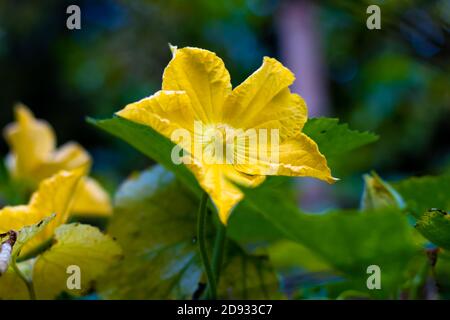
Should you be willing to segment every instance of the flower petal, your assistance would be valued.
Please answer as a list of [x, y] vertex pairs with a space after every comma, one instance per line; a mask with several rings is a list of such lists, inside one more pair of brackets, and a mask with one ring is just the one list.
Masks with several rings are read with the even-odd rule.
[[213, 123], [220, 120], [223, 106], [225, 100], [231, 91], [231, 87], [230, 76], [222, 60], [214, 53], [210, 51], [202, 49], [190, 47], [175, 50], [173, 58], [164, 71], [162, 89], [165, 90], [181, 90], [186, 92], [192, 103], [196, 118], [204, 123]]
[[29, 174], [38, 182], [41, 181], [57, 173], [62, 170], [70, 170], [84, 166], [90, 166], [92, 161], [90, 156], [87, 152], [82, 146], [74, 142], [70, 142], [65, 144], [53, 152], [51, 157], [47, 161], [42, 163]]
[[18, 206], [9, 206], [3, 207], [0, 211], [0, 233], [5, 233], [10, 230], [18, 230], [25, 226], [34, 224], [38, 219], [32, 214], [30, 214], [30, 208], [26, 205], [20, 205]]
[[109, 216], [112, 214], [112, 210], [110, 198], [108, 194], [101, 186], [97, 181], [91, 178], [85, 177], [81, 182], [77, 191], [76, 197], [71, 211], [75, 214], [85, 216]]
[[181, 128], [194, 132], [194, 111], [188, 96], [184, 91], [166, 91], [162, 90], [149, 97], [128, 105], [123, 109], [116, 113], [118, 115], [126, 119], [149, 126], [163, 135], [170, 139], [174, 130]]
[[201, 186], [208, 194], [217, 209], [221, 222], [226, 225], [232, 210], [243, 198], [243, 193], [229, 180], [232, 180], [248, 186], [253, 185], [255, 186], [263, 182], [264, 177], [256, 177], [253, 179], [248, 175], [241, 175], [230, 165], [210, 165], [202, 164], [192, 158], [191, 164], [185, 164], [193, 173]]
[[41, 182], [37, 191], [33, 194], [29, 204], [26, 206], [6, 207], [0, 210], [0, 229], [3, 232], [10, 230], [18, 230], [25, 226], [35, 224], [54, 213], [57, 215], [47, 226], [44, 230], [31, 239], [24, 247], [22, 254], [28, 253], [51, 238], [56, 227], [66, 222], [70, 213], [70, 206], [79, 181], [86, 172], [86, 168], [82, 167], [71, 171], [62, 171], [55, 175]]
[[290, 93], [288, 86], [292, 84], [295, 78], [293, 74], [279, 62], [272, 58], [265, 57], [262, 66], [249, 77], [240, 85], [234, 89], [232, 93], [227, 100], [224, 107], [223, 122], [227, 123], [236, 128], [248, 129], [253, 128], [277, 128], [281, 129], [280, 135], [284, 138], [299, 133], [305, 122], [307, 117], [307, 111], [306, 106], [303, 100], [300, 96]]
[[276, 175], [310, 177], [321, 179], [329, 183], [334, 183], [337, 179], [331, 176], [331, 172], [327, 164], [326, 158], [321, 154], [316, 143], [303, 133], [302, 133], [282, 143], [279, 147], [278, 161], [271, 161], [270, 146], [267, 149], [269, 156], [267, 159], [252, 159], [256, 164], [236, 164], [235, 168], [239, 171], [249, 174], [256, 175]]
[[9, 163], [8, 168], [15, 177], [29, 178], [29, 173], [36, 169], [39, 164], [48, 160], [52, 152], [55, 148], [56, 142], [54, 133], [50, 125], [45, 121], [35, 119], [33, 113], [25, 106], [20, 104], [15, 107], [16, 122], [8, 125], [4, 131], [5, 138], [10, 146], [12, 153], [8, 161]]
[[257, 116], [245, 122], [245, 128], [264, 129], [278, 129], [280, 137], [282, 141], [299, 134], [307, 120], [307, 107], [303, 98], [296, 94], [292, 94], [288, 88], [286, 88], [279, 93], [259, 112]]

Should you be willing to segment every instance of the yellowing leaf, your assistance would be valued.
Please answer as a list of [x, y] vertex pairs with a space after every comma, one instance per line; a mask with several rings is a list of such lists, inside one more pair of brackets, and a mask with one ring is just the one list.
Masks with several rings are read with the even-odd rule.
[[[30, 298], [29, 293], [25, 284], [22, 279], [18, 276], [14, 270], [10, 267], [4, 274], [0, 276], [0, 300], [26, 300]], [[28, 260], [17, 264], [18, 269], [24, 274], [30, 274], [32, 266], [32, 261]]]
[[20, 254], [20, 252], [25, 245], [34, 237], [40, 232], [54, 219], [56, 215], [52, 214], [34, 225], [24, 227], [17, 232], [17, 238], [12, 251], [12, 256], [13, 258]]
[[450, 250], [450, 216], [447, 212], [440, 210], [433, 209], [435, 210], [430, 210], [423, 214], [417, 221], [416, 227], [419, 232], [429, 240], [435, 244], [447, 250]]
[[[50, 299], [54, 298], [59, 294], [64, 291], [77, 296], [87, 293], [92, 287], [94, 281], [101, 275], [106, 272], [111, 265], [121, 257], [122, 251], [120, 247], [108, 236], [103, 234], [95, 227], [75, 223], [61, 226], [56, 229], [55, 234], [55, 244], [47, 251], [38, 257], [35, 263], [33, 273], [33, 279], [37, 297], [39, 299]], [[79, 267], [81, 285], [79, 289], [69, 289], [67, 285], [69, 275], [67, 271], [69, 266], [75, 266]]]

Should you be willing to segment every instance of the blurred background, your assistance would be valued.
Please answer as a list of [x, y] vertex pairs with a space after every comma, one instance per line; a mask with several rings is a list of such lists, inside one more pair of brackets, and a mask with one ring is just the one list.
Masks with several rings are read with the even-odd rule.
[[[172, 56], [167, 43], [179, 46], [196, 46], [215, 51], [224, 61], [231, 74], [233, 86], [238, 84], [259, 67], [265, 55], [277, 57], [297, 75], [293, 90], [303, 95], [308, 104], [310, 116], [337, 117], [354, 129], [373, 131], [380, 135], [379, 141], [356, 152], [334, 169], [334, 175], [342, 179], [340, 184], [321, 192], [321, 185], [310, 187], [304, 203], [306, 208], [318, 194], [320, 206], [357, 207], [362, 188], [361, 174], [374, 169], [384, 178], [393, 180], [412, 175], [435, 174], [450, 170], [450, 93], [449, 60], [450, 2], [445, 0], [348, 1], [278, 0], [231, 0], [223, 1], [201, 0], [156, 0], [114, 1], [110, 0], [62, 1], [22, 1], [2, 0], [0, 4], [0, 128], [13, 120], [12, 107], [18, 100], [29, 106], [37, 116], [50, 122], [54, 127], [60, 144], [70, 140], [77, 140], [90, 151], [94, 158], [94, 173], [111, 191], [132, 171], [146, 168], [152, 162], [122, 142], [86, 124], [85, 117], [107, 118], [127, 104], [152, 94], [160, 88], [163, 69]], [[66, 25], [66, 7], [75, 3], [81, 7], [81, 30], [67, 30]], [[381, 7], [381, 30], [368, 30], [366, 26], [367, 8], [372, 3]], [[0, 157], [9, 151], [3, 138], [0, 142]]]

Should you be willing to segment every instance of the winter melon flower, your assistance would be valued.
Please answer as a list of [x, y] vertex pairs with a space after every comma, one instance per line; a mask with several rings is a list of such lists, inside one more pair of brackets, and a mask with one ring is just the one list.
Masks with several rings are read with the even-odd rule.
[[[317, 178], [330, 183], [335, 181], [327, 165], [326, 159], [320, 152], [316, 143], [301, 131], [307, 119], [307, 108], [303, 99], [289, 89], [295, 78], [292, 72], [275, 59], [265, 57], [262, 66], [237, 87], [232, 89], [229, 74], [222, 60], [214, 53], [203, 49], [188, 47], [180, 49], [172, 47], [173, 57], [166, 68], [163, 75], [162, 90], [149, 97], [128, 105], [116, 114], [126, 119], [149, 126], [181, 146], [188, 154], [188, 161], [182, 161], [193, 173], [201, 186], [209, 195], [216, 207], [222, 222], [226, 224], [233, 207], [243, 198], [243, 193], [234, 183], [247, 187], [255, 187], [261, 184], [267, 175], [306, 176]], [[273, 130], [279, 134], [273, 138], [258, 141], [255, 147], [245, 143], [233, 148], [232, 152], [237, 153], [238, 161], [212, 161], [218, 153], [211, 150], [211, 144], [217, 137], [217, 132], [224, 132], [233, 139], [226, 138], [222, 142], [228, 144], [245, 134], [249, 130]], [[179, 128], [191, 133], [194, 140], [193, 144], [180, 141]], [[259, 153], [257, 149], [268, 150], [268, 156], [258, 157]], [[196, 146], [200, 145], [201, 153], [196, 152]], [[222, 148], [228, 152], [227, 144]], [[202, 130], [196, 130], [200, 123]]]
[[[6, 159], [6, 165], [13, 179], [24, 181], [34, 189], [42, 180], [55, 174], [61, 170], [71, 170], [86, 165], [90, 165], [91, 161], [90, 155], [79, 145], [73, 142], [67, 143], [56, 149], [56, 140], [54, 132], [51, 126], [46, 122], [40, 119], [36, 119], [32, 113], [26, 106], [20, 104], [15, 107], [16, 122], [10, 124], [5, 128], [4, 133], [6, 139], [11, 148], [11, 152]], [[109, 196], [100, 185], [97, 181], [89, 177], [85, 177], [80, 184], [75, 202], [73, 206], [74, 212], [78, 214], [104, 216], [110, 215], [112, 211]]]
[[9, 206], [3, 207], [0, 211], [0, 234], [13, 230], [18, 231], [24, 227], [33, 225], [54, 214], [55, 216], [44, 229], [26, 243], [20, 253], [26, 255], [38, 248], [51, 239], [56, 228], [67, 221], [71, 212], [71, 207], [74, 197], [75, 191], [86, 172], [86, 167], [81, 167], [70, 171], [61, 171], [55, 175], [42, 181], [39, 186], [37, 191], [32, 195], [28, 205]]

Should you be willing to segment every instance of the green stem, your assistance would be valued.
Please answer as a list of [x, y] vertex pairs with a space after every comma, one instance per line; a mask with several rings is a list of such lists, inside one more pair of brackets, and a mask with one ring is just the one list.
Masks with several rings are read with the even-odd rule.
[[217, 287], [219, 283], [221, 269], [223, 261], [224, 250], [226, 241], [226, 226], [221, 223], [219, 224], [216, 236], [214, 245], [212, 261], [212, 267], [214, 274]]
[[32, 281], [28, 280], [25, 275], [21, 272], [16, 263], [15, 259], [14, 258], [11, 262], [11, 265], [16, 274], [18, 275], [25, 284], [28, 290], [29, 294], [31, 300], [36, 300], [36, 297], [34, 287]]
[[199, 209], [198, 213], [197, 230], [197, 236], [199, 247], [201, 259], [204, 267], [208, 282], [207, 286], [209, 291], [209, 295], [211, 299], [216, 299], [216, 284], [213, 271], [208, 257], [206, 243], [206, 234], [205, 229], [207, 214], [207, 207], [208, 197], [207, 193], [203, 193], [201, 200]]

